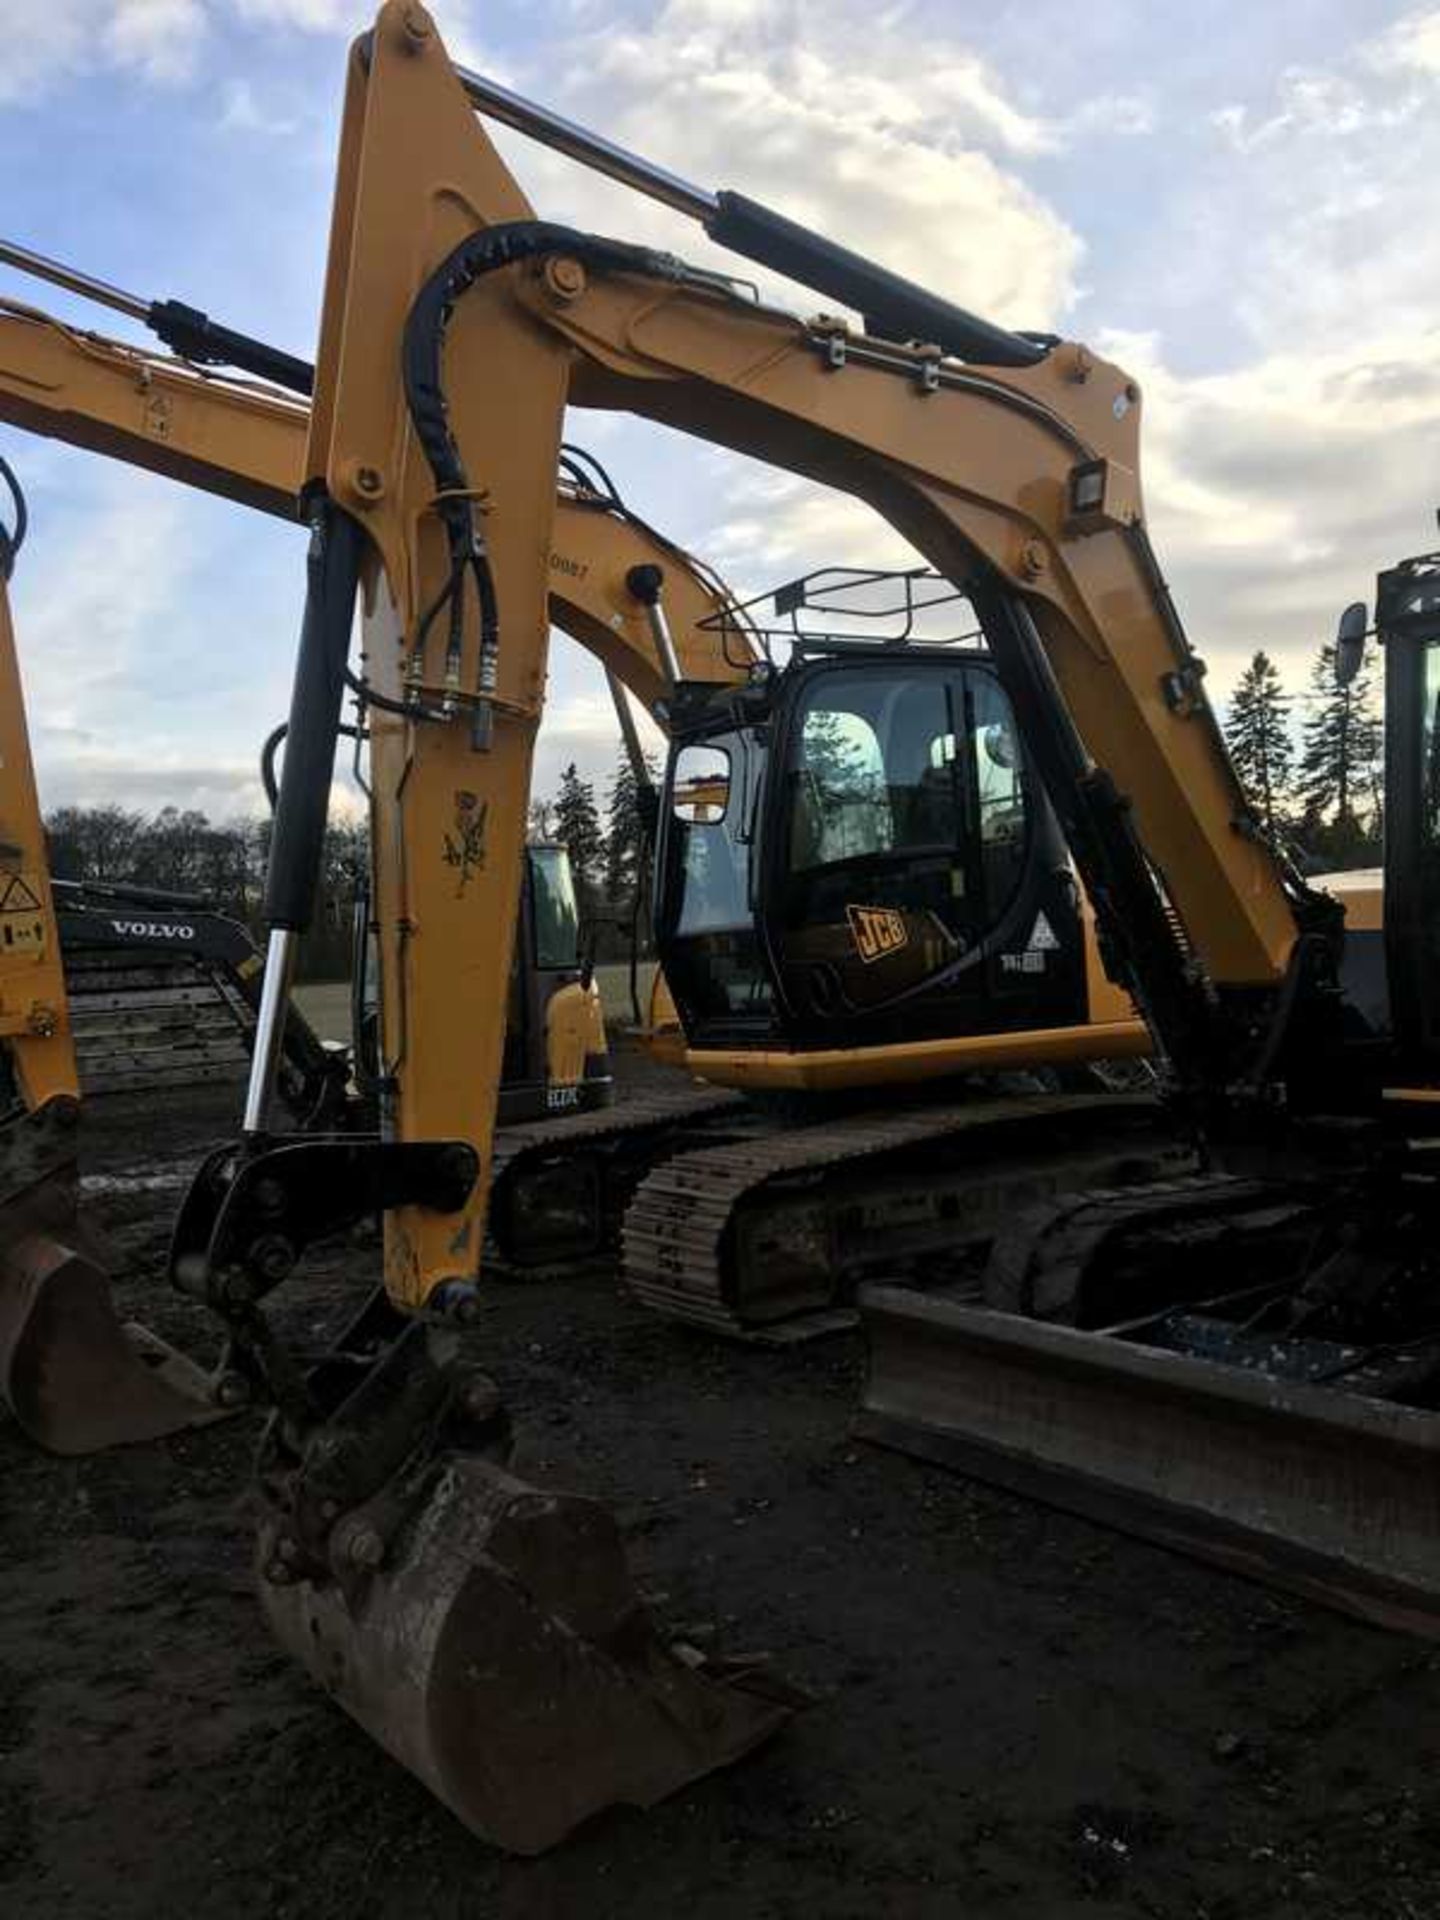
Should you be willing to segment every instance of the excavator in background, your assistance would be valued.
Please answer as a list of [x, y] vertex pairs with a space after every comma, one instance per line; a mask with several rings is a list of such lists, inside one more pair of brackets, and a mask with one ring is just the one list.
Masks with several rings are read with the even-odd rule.
[[[246, 925], [217, 911], [203, 896], [131, 883], [63, 880], [50, 877], [65, 978], [66, 998], [82, 1095], [162, 1091], [245, 1076], [261, 994], [263, 958]], [[530, 843], [526, 853], [499, 1109], [501, 1126], [606, 1107], [614, 1095], [603, 1016], [589, 978], [569, 853], [562, 845]], [[296, 1127], [330, 1129], [358, 1123], [373, 1080], [373, 1009], [368, 1002], [366, 957], [369, 935], [362, 888], [356, 925], [350, 1043], [322, 1040], [296, 1004], [287, 1014], [279, 1096]]]
[[[51, 878], [50, 887], [65, 978], [65, 998], [82, 1094], [160, 1091], [244, 1074], [260, 996], [263, 959], [245, 925], [217, 911], [202, 895], [136, 884]], [[298, 1007], [292, 1006], [286, 1021], [283, 1066], [276, 1090], [297, 1125], [339, 1125], [350, 1075], [344, 1048], [322, 1043]]]

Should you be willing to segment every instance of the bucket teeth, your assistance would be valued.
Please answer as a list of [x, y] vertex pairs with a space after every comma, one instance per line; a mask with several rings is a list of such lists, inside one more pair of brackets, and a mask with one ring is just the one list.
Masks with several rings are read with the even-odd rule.
[[362, 1585], [286, 1578], [269, 1545], [262, 1549], [264, 1607], [281, 1642], [358, 1722], [478, 1834], [514, 1853], [539, 1854], [608, 1805], [648, 1806], [754, 1748], [788, 1720], [797, 1696], [758, 1665], [712, 1670], [692, 1652], [665, 1644], [635, 1591], [615, 1520], [594, 1500], [538, 1489], [483, 1458], [451, 1455], [438, 1462], [426, 1498], [386, 1544], [380, 1565]]

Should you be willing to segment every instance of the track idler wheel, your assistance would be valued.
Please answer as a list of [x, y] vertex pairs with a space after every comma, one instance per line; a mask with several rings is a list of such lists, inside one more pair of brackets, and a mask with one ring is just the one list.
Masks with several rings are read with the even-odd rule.
[[122, 1323], [115, 1310], [107, 1276], [84, 1252], [42, 1229], [0, 1244], [0, 1394], [25, 1432], [40, 1445], [60, 1455], [79, 1455], [152, 1439], [225, 1417], [228, 1409], [216, 1404], [209, 1375], [146, 1329]]
[[437, 1461], [425, 1496], [388, 1540], [357, 1517], [340, 1521], [331, 1538], [335, 1580], [296, 1577], [276, 1553], [273, 1529], [261, 1544], [263, 1606], [280, 1641], [364, 1728], [476, 1833], [509, 1851], [532, 1856], [552, 1846], [590, 1816], [615, 1803], [643, 1808], [750, 1751], [786, 1722], [798, 1696], [758, 1665], [721, 1670], [662, 1642], [633, 1585], [616, 1523], [606, 1509], [589, 1499], [541, 1490], [481, 1456], [451, 1455]]

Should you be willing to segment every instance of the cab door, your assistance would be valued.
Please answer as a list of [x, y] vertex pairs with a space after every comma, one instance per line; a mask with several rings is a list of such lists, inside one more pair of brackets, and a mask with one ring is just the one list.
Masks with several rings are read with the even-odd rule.
[[783, 773], [773, 781], [764, 832], [764, 934], [788, 1037], [797, 1045], [863, 1044], [1067, 1024], [1084, 1017], [1083, 948], [1075, 888], [1054, 825], [1024, 762], [1008, 701], [988, 663], [976, 656], [931, 658], [892, 655], [827, 660], [799, 671], [778, 719], [773, 753]]
[[1399, 1070], [1434, 1072], [1440, 1063], [1440, 555], [1406, 561], [1379, 577], [1375, 623], [1385, 645], [1385, 823], [1384, 910], [1386, 964]]
[[656, 942], [664, 973], [691, 1047], [763, 1045], [772, 1035], [772, 995], [756, 923], [752, 850], [767, 757], [763, 737], [756, 728], [729, 726], [674, 740], [668, 764], [657, 855]]

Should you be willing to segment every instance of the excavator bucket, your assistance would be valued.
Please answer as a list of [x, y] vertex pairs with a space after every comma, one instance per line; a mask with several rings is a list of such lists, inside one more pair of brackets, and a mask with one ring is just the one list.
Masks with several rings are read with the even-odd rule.
[[78, 1176], [74, 1157], [75, 1113], [72, 1102], [53, 1101], [0, 1127], [0, 1395], [26, 1433], [46, 1450], [72, 1456], [155, 1438], [224, 1417], [207, 1374], [147, 1330], [123, 1323], [116, 1312], [106, 1271], [78, 1217]]
[[484, 1458], [449, 1456], [438, 1462], [430, 1495], [386, 1544], [368, 1528], [348, 1536], [352, 1558], [381, 1561], [373, 1572], [336, 1581], [291, 1580], [262, 1534], [262, 1604], [281, 1643], [390, 1754], [410, 1770], [474, 1832], [511, 1853], [538, 1855], [596, 1812], [617, 1804], [644, 1808], [755, 1748], [787, 1720], [798, 1696], [757, 1663], [710, 1668], [699, 1655], [663, 1642], [634, 1588], [614, 1518], [590, 1499], [538, 1489]]

